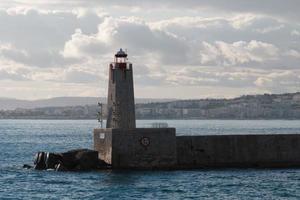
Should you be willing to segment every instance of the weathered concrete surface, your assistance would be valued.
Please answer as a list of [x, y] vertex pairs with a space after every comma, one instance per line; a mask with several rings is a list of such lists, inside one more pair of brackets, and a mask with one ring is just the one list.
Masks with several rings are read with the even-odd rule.
[[175, 128], [137, 128], [135, 129], [94, 129], [94, 149], [99, 152], [99, 157], [108, 163], [112, 165], [112, 168], [125, 169], [129, 168], [134, 169], [166, 169], [173, 168], [177, 165], [176, 146]]
[[109, 75], [108, 91], [107, 106], [107, 121], [106, 128], [123, 128], [127, 129], [136, 127], [135, 116], [134, 90], [133, 81], [133, 72], [131, 63], [115, 63], [110, 64]]
[[225, 135], [203, 136], [179, 136], [176, 138], [177, 148], [177, 160], [178, 168], [192, 168], [213, 167], [211, 168], [220, 167], [300, 167], [300, 134], [280, 135]]
[[117, 169], [127, 168], [136, 169], [188, 169], [232, 167], [244, 168], [249, 167], [253, 168], [260, 167], [300, 167], [300, 134], [256, 135], [225, 135], [203, 136], [175, 136], [175, 129], [171, 128], [147, 129], [145, 128], [141, 129], [94, 129], [94, 149], [99, 152], [99, 157]]
[[100, 129], [94, 129], [94, 135], [93, 139], [94, 143], [94, 150], [97, 151], [98, 151], [98, 157], [108, 164], [112, 164], [112, 135], [113, 129], [109, 128], [108, 129], [104, 128], [102, 130], [102, 128]]

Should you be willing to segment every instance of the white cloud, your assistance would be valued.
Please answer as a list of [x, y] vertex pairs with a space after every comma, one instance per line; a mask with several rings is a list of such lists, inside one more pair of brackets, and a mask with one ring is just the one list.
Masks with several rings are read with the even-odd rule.
[[10, 59], [16, 61], [20, 61], [28, 59], [28, 53], [24, 50], [20, 50], [15, 47], [11, 44], [7, 43], [8, 44], [0, 44], [0, 55], [2, 58], [3, 59]]
[[[66, 59], [61, 56], [59, 52], [64, 47], [64, 43], [68, 40], [76, 28], [80, 28], [84, 33], [90, 33], [97, 30], [96, 25], [102, 21], [96, 14], [87, 14], [83, 17], [78, 18], [76, 13], [66, 11], [64, 12], [51, 11], [53, 12], [40, 11], [35, 9], [21, 9], [0, 10], [0, 43], [8, 44], [11, 46], [5, 50], [5, 54], [2, 50], [2, 55], [14, 60], [31, 66], [44, 67], [54, 67], [67, 65], [71, 63], [78, 62], [78, 60], [70, 59]], [[90, 20], [88, 23], [85, 22], [86, 18]]]
[[0, 69], [0, 80], [12, 80], [16, 81], [27, 80], [27, 78], [15, 72], [10, 72], [3, 70]]
[[[226, 67], [219, 68], [203, 67], [196, 68], [192, 67], [184, 67], [174, 72], [166, 75], [166, 82], [171, 85], [178, 87], [182, 87], [191, 88], [198, 87], [198, 89], [202, 88], [211, 88], [209, 92], [213, 92], [223, 88], [225, 92], [229, 92], [228, 95], [224, 94], [225, 96], [229, 97], [231, 92], [229, 90], [233, 91], [239, 88], [243, 88], [248, 91], [247, 94], [252, 93], [260, 93], [264, 92], [269, 93], [275, 93], [294, 92], [299, 91], [300, 83], [300, 70], [294, 70], [293, 71], [287, 70], [267, 70], [244, 68], [234, 67], [229, 69]], [[206, 95], [208, 93], [203, 93]]]
[[268, 89], [271, 93], [275, 93], [292, 92], [298, 91], [300, 87], [300, 70], [292, 71], [287, 71], [279, 70], [271, 73], [266, 74], [257, 78], [257, 79], [254, 83], [259, 87]]
[[78, 58], [83, 59], [91, 55], [105, 53], [106, 51], [106, 45], [102, 38], [98, 38], [97, 35], [84, 35], [80, 29], [76, 29], [75, 33], [71, 36], [71, 40], [67, 41], [65, 44], [63, 51], [61, 52], [64, 57], [67, 58]]
[[[200, 29], [215, 28], [221, 28], [225, 24], [229, 22], [225, 19], [221, 17], [203, 18], [205, 17], [177, 17], [175, 18], [149, 23], [151, 27], [151, 28], [155, 29], [164, 30], [173, 29], [177, 27], [182, 28], [187, 28], [187, 29], [191, 28], [191, 27]], [[234, 25], [233, 26], [236, 28]]]
[[238, 15], [234, 17], [230, 20], [232, 22], [230, 22], [232, 26], [236, 29], [242, 29], [246, 28], [250, 26], [256, 21], [261, 19], [263, 17], [251, 14], [247, 14], [245, 15]]
[[98, 31], [96, 34], [88, 35], [83, 34], [79, 29], [72, 36], [71, 40], [67, 41], [62, 54], [66, 57], [81, 57], [110, 54], [120, 47], [128, 48], [133, 55], [139, 55], [151, 53], [155, 53], [158, 59], [160, 59], [162, 64], [172, 64], [178, 62], [184, 62], [187, 47], [182, 39], [176, 37], [163, 31], [152, 29], [143, 21], [137, 18], [117, 18], [107, 17], [98, 27]]
[[271, 79], [267, 77], [258, 77], [256, 81], [254, 82], [257, 86], [261, 87], [270, 86], [272, 83], [273, 82], [272, 79]]
[[[113, 58], [115, 51], [121, 47], [128, 49], [129, 58], [134, 64], [135, 81], [137, 90], [137, 96], [150, 95], [154, 88], [159, 88], [157, 96], [166, 97], [168, 90], [175, 92], [175, 87], [182, 88], [187, 93], [181, 97], [209, 96], [213, 94], [220, 96], [244, 94], [245, 90], [254, 93], [272, 91], [297, 91], [300, 59], [299, 23], [288, 19], [292, 15], [299, 16], [293, 13], [280, 16], [279, 11], [272, 11], [255, 1], [253, 4], [260, 5], [265, 8], [256, 8], [252, 4], [247, 8], [241, 8], [245, 3], [237, 2], [236, 7], [228, 6], [221, 2], [209, 1], [187, 1], [184, 6], [179, 0], [169, 7], [170, 1], [152, 2], [155, 14], [151, 14], [149, 7], [149, 2], [123, 1], [108, 2], [71, 0], [63, 1], [21, 1], [19, 6], [5, 10], [0, 10], [0, 87], [8, 95], [22, 95], [26, 98], [31, 98], [32, 92], [40, 97], [49, 93], [53, 96], [76, 95], [92, 94], [97, 91], [93, 96], [97, 96], [107, 88], [107, 65]], [[198, 94], [192, 93], [192, 88], [197, 88]], [[10, 7], [13, 1], [7, 1], [6, 5]], [[9, 84], [10, 89], [5, 89], [5, 84]], [[281, 3], [275, 1], [275, 7]], [[280, 72], [286, 75], [279, 76]], [[218, 91], [224, 94], [217, 95]], [[1, 0], [0, 5], [5, 5]], [[283, 10], [287, 8], [285, 4]]]
[[255, 29], [255, 31], [263, 34], [268, 33], [273, 31], [277, 31], [285, 27], [284, 26], [282, 23], [281, 25], [275, 26], [271, 26], [260, 29]]
[[292, 36], [300, 36], [300, 32], [296, 30], [292, 30], [291, 33]]
[[68, 69], [65, 73], [64, 81], [74, 83], [87, 83], [96, 82], [100, 80], [100, 75], [96, 75], [90, 72], [80, 71], [81, 70]]
[[171, 0], [149, 1], [125, 0], [101, 0], [103, 1], [95, 0], [63, 0], [65, 1], [55, 0], [50, 1], [46, 0], [20, 0], [16, 1], [6, 0], [2, 0], [0, 4], [3, 8], [19, 6], [26, 7], [31, 6], [35, 7], [52, 9], [56, 8], [65, 9], [72, 9], [80, 7], [88, 8], [89, 9], [97, 7], [116, 7], [127, 8], [130, 12], [133, 8], [136, 11], [144, 12], [151, 7], [151, 9], [158, 8], [178, 10], [190, 10], [192, 9], [197, 11], [205, 9], [206, 10], [212, 10], [216, 13], [224, 12], [247, 13], [266, 14], [297, 21], [299, 18], [299, 14], [298, 9], [300, 6], [299, 0], [263, 0], [265, 1], [255, 0], [250, 1], [232, 0], [223, 1], [215, 0], [187, 0], [183, 1], [179, 0]]
[[203, 41], [203, 48], [200, 53], [201, 57], [201, 63], [204, 64], [225, 65], [229, 66], [233, 65], [237, 65], [247, 63], [252, 61], [255, 62], [262, 62], [270, 60], [278, 59], [278, 48], [271, 44], [266, 43], [254, 40], [249, 42], [241, 41], [235, 42], [231, 44], [220, 41], [216, 41], [213, 45]]
[[300, 60], [300, 52], [296, 50], [292, 49], [288, 51], [287, 50], [286, 55], [291, 56], [297, 58], [299, 58]]

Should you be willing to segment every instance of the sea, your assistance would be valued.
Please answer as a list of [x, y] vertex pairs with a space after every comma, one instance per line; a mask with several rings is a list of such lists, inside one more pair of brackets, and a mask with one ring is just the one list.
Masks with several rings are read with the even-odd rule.
[[[114, 171], [108, 170], [92, 172], [70, 172], [38, 171], [22, 168], [23, 164], [33, 164], [33, 159], [36, 152], [41, 151], [60, 152], [78, 148], [93, 148], [92, 130], [101, 125], [95, 120], [0, 120], [0, 199], [153, 199], [263, 199], [300, 199], [300, 169], [210, 169], [167, 171]], [[168, 123], [169, 127], [177, 127], [177, 135], [211, 135], [234, 134], [289, 134], [293, 133], [300, 134], [300, 120], [158, 120], [137, 120], [137, 127], [149, 127], [153, 123], [163, 122]]]

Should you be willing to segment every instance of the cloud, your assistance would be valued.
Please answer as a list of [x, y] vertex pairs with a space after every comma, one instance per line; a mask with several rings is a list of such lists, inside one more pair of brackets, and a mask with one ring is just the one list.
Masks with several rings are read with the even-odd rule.
[[61, 54], [66, 58], [79, 58], [83, 59], [86, 57], [98, 54], [100, 55], [104, 53], [107, 53], [105, 41], [102, 40], [102, 38], [98, 38], [97, 35], [84, 35], [80, 29], [76, 29], [75, 33], [71, 36], [71, 40], [70, 40], [65, 43], [63, 51], [61, 51]]
[[[240, 14], [231, 18], [213, 17], [206, 18], [202, 17], [187, 17], [168, 19], [150, 23], [150, 26], [154, 29], [158, 29], [175, 35], [180, 38], [184, 38], [185, 42], [188, 46], [187, 50], [188, 64], [196, 65], [207, 64], [229, 65], [240, 64], [248, 67], [275, 68], [299, 68], [299, 59], [292, 58], [285, 53], [293, 49], [297, 50], [300, 42], [299, 40], [291, 38], [291, 34], [298, 26], [296, 24], [280, 21], [271, 17], [251, 14]], [[199, 56], [198, 52], [202, 52]]]
[[287, 71], [279, 70], [281, 71], [277, 71], [258, 77], [257, 79], [254, 83], [259, 87], [263, 88], [267, 88], [271, 93], [282, 93], [299, 91], [300, 85], [300, 70], [292, 71]]
[[292, 30], [291, 33], [292, 36], [300, 36], [300, 32], [296, 30]]
[[175, 72], [175, 71], [169, 74], [166, 74], [166, 81], [172, 84], [177, 86], [181, 85], [192, 86], [208, 86], [213, 87], [222, 85], [222, 87], [234, 88], [245, 87], [254, 87], [254, 81], [263, 73], [267, 72], [255, 69], [249, 69], [245, 68], [241, 69], [237, 67], [233, 67], [229, 69], [227, 67], [213, 68], [206, 66], [201, 67], [183, 67]]
[[300, 59], [300, 52], [296, 50], [292, 49], [288, 51], [287, 50], [286, 55], [293, 57], [298, 58]]
[[100, 75], [96, 75], [90, 72], [80, 71], [81, 70], [67, 69], [64, 74], [64, 78], [63, 81], [73, 83], [87, 83], [96, 82], [100, 81], [101, 76]]
[[16, 61], [21, 61], [21, 62], [27, 59], [28, 59], [28, 53], [24, 50], [20, 50], [15, 47], [11, 44], [0, 44], [0, 55], [4, 58]]
[[98, 27], [98, 33], [89, 35], [83, 34], [81, 30], [77, 30], [72, 36], [71, 40], [67, 41], [63, 50], [62, 53], [65, 57], [75, 57], [92, 56], [104, 54], [110, 54], [120, 47], [124, 47], [130, 49], [131, 54], [135, 55], [150, 54], [154, 54], [155, 58], [160, 59], [162, 64], [171, 64], [180, 62], [184, 62], [186, 50], [186, 46], [183, 40], [175, 36], [159, 30], [153, 30], [143, 21], [137, 18], [117, 18], [107, 17]]
[[[255, 0], [251, 3], [232, 1], [237, 5], [225, 5], [226, 3], [218, 1], [194, 1], [188, 0], [184, 2], [163, 0], [158, 2], [122, 1], [82, 1], [78, 0], [56, 1], [26, 1], [20, 0], [17, 7], [10, 8], [16, 1], [1, 1], [0, 5], [6, 4], [9, 9], [0, 9], [0, 88], [5, 89], [9, 83], [11, 90], [4, 90], [12, 95], [13, 88], [17, 91], [24, 91], [24, 97], [30, 97], [34, 90], [39, 91], [37, 95], [41, 96], [47, 94], [53, 88], [52, 96], [63, 95], [91, 94], [96, 91], [105, 92], [107, 76], [108, 63], [112, 61], [114, 52], [121, 47], [128, 50], [129, 59], [134, 65], [135, 82], [138, 89], [137, 96], [150, 94], [150, 88], [156, 88], [162, 97], [174, 90], [177, 96], [180, 88], [190, 96], [211, 95], [211, 90], [223, 93], [217, 96], [238, 95], [248, 91], [252, 93], [274, 91], [297, 91], [300, 57], [299, 23], [295, 19], [289, 20], [292, 15], [297, 16], [291, 7], [292, 14], [282, 12], [289, 6], [275, 0], [273, 11], [265, 6], [265, 2], [261, 3]], [[278, 10], [277, 5], [282, 5], [282, 11]], [[293, 7], [299, 3], [293, 2]], [[191, 88], [196, 89], [197, 95]]]
[[[45, 12], [34, 9], [9, 9], [8, 11], [0, 10], [0, 42], [10, 44], [9, 48], [4, 49], [1, 54], [7, 58], [19, 62], [32, 66], [43, 67], [52, 67], [63, 66], [79, 61], [72, 59], [66, 59], [59, 53], [64, 46], [64, 44], [70, 37], [76, 28], [80, 28], [84, 33], [92, 33], [101, 19], [95, 14], [90, 13], [78, 18], [76, 13], [68, 12]], [[92, 19], [87, 24], [86, 19]]]
[[264, 62], [270, 60], [278, 59], [278, 48], [271, 44], [266, 43], [254, 40], [250, 41], [251, 42], [240, 41], [230, 44], [220, 41], [216, 41], [215, 44], [210, 44], [206, 42], [203, 42], [203, 48], [200, 53], [201, 57], [201, 63], [204, 64], [222, 65], [229, 66], [242, 64], [247, 63], [252, 61], [255, 62]]
[[55, 0], [50, 1], [42, 0], [20, 0], [16, 2], [8, 0], [2, 0], [0, 5], [3, 7], [28, 6], [38, 7], [46, 9], [52, 9], [56, 8], [65, 9], [72, 9], [80, 7], [91, 9], [97, 7], [103, 7], [120, 8], [119, 10], [126, 8], [129, 10], [135, 9], [141, 12], [146, 12], [149, 8], [153, 9], [176, 10], [184, 10], [188, 11], [192, 9], [199, 11], [199, 10], [208, 12], [208, 11], [216, 13], [252, 13], [273, 16], [291, 21], [291, 20], [297, 22], [300, 17], [298, 10], [300, 6], [300, 2], [296, 0], [263, 0], [265, 1], [255, 0], [250, 1], [244, 0], [229, 0], [225, 1], [213, 0], [184, 0], [186, 1], [177, 0], [144, 1], [130, 0], [104, 0], [100, 1], [96, 0], [63, 0], [65, 1]]
[[0, 80], [9, 80], [20, 81], [29, 80], [24, 76], [23, 76], [20, 74], [13, 72], [9, 72], [4, 70], [0, 70]]
[[[72, 36], [71, 40], [66, 42], [62, 54], [66, 57], [72, 57], [76, 58], [81, 57], [107, 55], [114, 51], [120, 47], [127, 47], [133, 55], [143, 55], [147, 54], [160, 63], [164, 65], [179, 65], [183, 64], [190, 65], [208, 64], [213, 65], [238, 65], [262, 63], [267, 64], [269, 68], [273, 65], [275, 60], [282, 60], [282, 64], [286, 58], [280, 56], [280, 52], [287, 51], [288, 41], [283, 45], [278, 43], [289, 39], [289, 35], [280, 35], [281, 39], [277, 38], [273, 40], [268, 39], [271, 32], [285, 28], [290, 29], [289, 25], [283, 25], [279, 22], [270, 18], [260, 17], [251, 17], [251, 14], [244, 17], [240, 16], [229, 19], [215, 18], [196, 18], [186, 17], [160, 21], [153, 23], [148, 23], [138, 18], [117, 18], [107, 17], [98, 27], [98, 32], [94, 34], [84, 34], [81, 30], [77, 30]], [[254, 40], [252, 39], [256, 37], [265, 40], [269, 42]], [[296, 60], [291, 66], [296, 66]], [[289, 60], [285, 63], [289, 66]], [[274, 67], [279, 67], [275, 63]], [[244, 40], [235, 40], [237, 39], [246, 39]], [[252, 37], [248, 32], [252, 33]]]
[[[295, 33], [296, 27], [290, 24], [281, 22], [272, 18], [252, 14], [240, 15], [231, 18], [213, 17], [206, 18], [202, 17], [179, 17], [153, 22], [148, 22], [140, 18], [132, 17], [110, 17], [84, 10], [75, 12], [41, 11], [30, 9], [12, 9], [2, 12], [2, 21], [9, 21], [4, 25], [9, 24], [23, 25], [22, 32], [18, 31], [15, 26], [8, 26], [2, 33], [2, 40], [11, 46], [3, 50], [1, 55], [7, 58], [30, 66], [45, 67], [63, 67], [79, 63], [83, 64], [90, 59], [100, 59], [109, 62], [114, 51], [120, 47], [126, 47], [132, 55], [144, 58], [144, 64], [153, 65], [191, 65], [212, 64], [225, 65], [250, 64], [254, 62], [263, 62], [269, 66], [273, 65], [277, 67], [285, 62], [285, 57], [277, 58], [279, 65], [273, 62], [280, 52], [290, 52], [290, 47], [300, 43], [290, 39], [290, 34]], [[287, 60], [285, 66], [297, 67], [297, 60], [291, 61]], [[281, 54], [287, 56], [289, 54]]]
[[[247, 90], [247, 94], [252, 93], [255, 91], [261, 93], [279, 93], [294, 92], [299, 91], [300, 83], [300, 70], [268, 70], [245, 68], [233, 67], [229, 68], [225, 67], [217, 68], [213, 68], [206, 66], [208, 67], [200, 67], [196, 68], [192, 67], [183, 67], [175, 72], [175, 71], [169, 74], [166, 74], [166, 80], [164, 84], [171, 85], [175, 87], [192, 88], [211, 88], [210, 91], [212, 93], [222, 88], [227, 92], [231, 92], [235, 90], [243, 88]], [[209, 94], [204, 92], [206, 96]]]

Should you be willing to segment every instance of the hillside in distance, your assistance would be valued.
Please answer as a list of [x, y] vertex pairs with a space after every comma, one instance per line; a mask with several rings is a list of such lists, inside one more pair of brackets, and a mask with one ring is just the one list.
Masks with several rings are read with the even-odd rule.
[[[278, 94], [248, 95], [232, 99], [210, 99], [188, 100], [179, 100], [163, 102], [137, 103], [136, 106], [136, 118], [139, 119], [300, 119], [300, 92], [296, 93]], [[99, 110], [98, 104], [74, 106], [70, 105], [62, 107], [44, 107], [28, 109], [23, 109], [19, 108], [14, 110], [4, 110], [0, 111], [0, 119], [96, 119], [97, 113]], [[106, 109], [104, 104], [104, 109], [103, 117], [106, 118]]]
[[140, 104], [136, 106], [136, 110], [138, 118], [160, 119], [158, 118], [165, 119], [218, 119], [300, 119], [300, 92], [296, 93], [276, 94], [252, 95], [247, 95], [232, 99], [211, 99], [189, 100], [182, 100], [165, 103], [158, 103]]
[[[0, 98], [0, 110], [13, 110], [19, 108], [25, 109], [29, 109], [47, 107], [56, 107], [77, 106], [94, 105], [98, 103], [96, 102], [101, 102], [106, 103], [106, 98], [102, 97], [57, 97], [53, 98], [36, 100], [23, 100], [8, 98]], [[159, 102], [163, 102], [175, 100], [176, 99], [164, 99], [138, 98], [134, 100], [137, 102], [135, 103], [140, 103]]]

